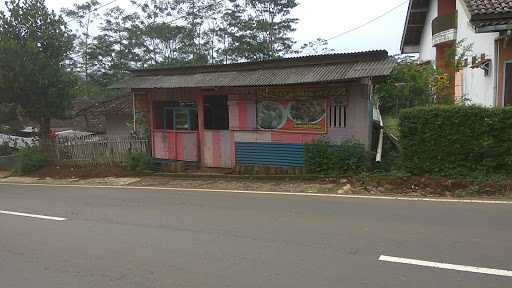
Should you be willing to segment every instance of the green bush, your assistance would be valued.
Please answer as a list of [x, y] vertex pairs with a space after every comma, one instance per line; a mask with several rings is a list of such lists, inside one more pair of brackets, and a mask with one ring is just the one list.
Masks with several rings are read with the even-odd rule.
[[154, 165], [153, 158], [149, 155], [146, 153], [139, 152], [137, 153], [133, 153], [129, 154], [127, 159], [126, 164], [128, 170], [133, 171], [139, 172], [146, 171], [153, 169]]
[[46, 166], [48, 162], [48, 159], [45, 153], [40, 150], [39, 147], [30, 147], [24, 148], [19, 150], [16, 154], [16, 163], [14, 171], [17, 174], [21, 175], [32, 172], [36, 171]]
[[414, 108], [403, 110], [400, 115], [400, 122], [401, 144], [403, 151], [402, 159], [404, 168], [414, 174], [428, 174], [446, 176], [463, 176], [481, 174], [499, 174], [512, 172], [512, 108], [502, 109], [468, 106], [438, 106], [432, 107]]
[[358, 173], [368, 170], [370, 159], [370, 154], [366, 149], [364, 145], [356, 143], [345, 143], [338, 145], [333, 145], [324, 140], [318, 140], [313, 143], [305, 145], [305, 164], [306, 172], [310, 174], [315, 174], [327, 176], [335, 176], [345, 174]]
[[0, 144], [0, 156], [9, 156], [15, 154], [16, 150], [10, 146], [8, 142], [3, 142], [5, 143]]

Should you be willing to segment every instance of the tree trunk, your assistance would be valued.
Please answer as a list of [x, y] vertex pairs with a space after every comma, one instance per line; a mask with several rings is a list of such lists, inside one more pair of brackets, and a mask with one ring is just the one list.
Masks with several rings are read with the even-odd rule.
[[39, 130], [39, 138], [40, 144], [39, 142], [40, 147], [43, 152], [48, 153], [50, 149], [50, 141], [49, 137], [50, 133], [50, 118], [46, 117], [42, 117], [39, 122], [40, 129]]

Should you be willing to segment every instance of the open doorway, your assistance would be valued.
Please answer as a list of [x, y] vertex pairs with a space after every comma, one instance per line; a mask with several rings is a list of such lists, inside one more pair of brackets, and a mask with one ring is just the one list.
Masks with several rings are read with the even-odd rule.
[[228, 168], [232, 168], [232, 152], [233, 145], [229, 128], [229, 121], [228, 96], [206, 96], [203, 101], [204, 105], [204, 131], [201, 145], [202, 147], [202, 162], [205, 167]]
[[229, 130], [229, 121], [228, 96], [209, 96], [204, 98], [204, 126], [206, 130]]

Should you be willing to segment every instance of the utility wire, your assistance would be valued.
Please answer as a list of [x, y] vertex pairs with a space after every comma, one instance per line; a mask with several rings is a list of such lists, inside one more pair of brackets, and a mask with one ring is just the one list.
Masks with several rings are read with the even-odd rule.
[[355, 31], [360, 29], [384, 17], [393, 12], [404, 5], [410, 1], [408, 0], [407, 0], [389, 10], [382, 14], [372, 19], [365, 23], [353, 28], [336, 35], [330, 38], [326, 39], [326, 41], [330, 41], [334, 39], [338, 38]]

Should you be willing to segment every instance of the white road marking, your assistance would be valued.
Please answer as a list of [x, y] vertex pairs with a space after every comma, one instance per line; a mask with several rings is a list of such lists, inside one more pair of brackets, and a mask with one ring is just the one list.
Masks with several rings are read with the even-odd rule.
[[463, 203], [492, 204], [506, 204], [511, 205], [512, 201], [486, 200], [469, 200], [457, 199], [435, 198], [404, 197], [382, 196], [358, 195], [329, 194], [311, 193], [280, 192], [262, 191], [236, 190], [211, 189], [189, 188], [165, 187], [137, 186], [126, 186], [104, 185], [90, 185], [68, 184], [53, 184], [31, 183], [16, 183], [2, 182], [0, 185], [23, 186], [55, 187], [67, 187], [90, 188], [97, 188], [102, 189], [111, 188], [115, 189], [158, 190], [184, 192], [211, 192], [228, 193], [251, 194], [278, 195], [322, 197], [342, 198], [363, 199], [386, 200], [419, 201], [434, 202]]
[[42, 219], [49, 220], [60, 221], [64, 221], [68, 219], [66, 218], [49, 216], [42, 215], [32, 214], [17, 212], [10, 211], [0, 210], [0, 214], [4, 214], [11, 215], [27, 217]]
[[434, 268], [460, 271], [476, 273], [493, 275], [509, 277], [512, 277], [512, 271], [496, 269], [487, 268], [470, 266], [459, 265], [435, 262], [425, 261], [413, 259], [396, 257], [381, 255], [378, 260], [381, 261], [396, 263], [407, 264]]

